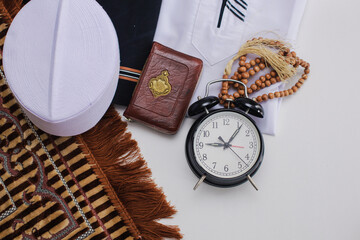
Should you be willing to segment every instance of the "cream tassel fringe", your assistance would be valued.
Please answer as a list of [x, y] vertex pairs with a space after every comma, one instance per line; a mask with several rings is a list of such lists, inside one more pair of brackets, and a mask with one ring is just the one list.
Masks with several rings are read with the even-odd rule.
[[[286, 79], [290, 78], [295, 75], [296, 69], [286, 60], [284, 56], [281, 55], [277, 52], [282, 51], [286, 51], [290, 48], [287, 43], [278, 40], [268, 39], [263, 39], [255, 39], [248, 41], [243, 45], [241, 47], [237, 54], [227, 63], [224, 73], [229, 76], [231, 73], [231, 69], [234, 61], [240, 57], [246, 54], [254, 54], [260, 57], [263, 57], [266, 63], [272, 67], [275, 70], [282, 81]], [[273, 50], [279, 50], [276, 52]]]

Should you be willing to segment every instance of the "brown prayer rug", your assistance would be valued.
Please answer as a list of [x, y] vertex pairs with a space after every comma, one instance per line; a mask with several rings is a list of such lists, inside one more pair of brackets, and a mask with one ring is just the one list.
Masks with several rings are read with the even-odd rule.
[[[76, 240], [115, 239], [145, 239], [182, 238], [177, 226], [165, 226], [156, 221], [162, 218], [171, 217], [175, 212], [174, 208], [167, 202], [164, 194], [155, 184], [151, 178], [151, 173], [140, 153], [136, 142], [126, 130], [127, 124], [122, 121], [115, 109], [111, 107], [100, 122], [92, 129], [84, 134], [74, 137], [59, 137], [50, 135], [40, 130], [31, 123], [18, 104], [6, 82], [6, 79], [1, 69], [0, 90], [0, 239], [39, 239], [43, 240], [72, 239]], [[0, 0], [0, 47], [1, 53], [8, 26], [22, 5], [22, 0]], [[2, 70], [2, 53], [0, 62]]]

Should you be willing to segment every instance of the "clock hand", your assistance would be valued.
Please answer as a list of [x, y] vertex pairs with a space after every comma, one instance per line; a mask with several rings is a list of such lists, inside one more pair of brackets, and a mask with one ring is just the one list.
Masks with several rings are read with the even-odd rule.
[[229, 147], [241, 148], [245, 148], [242, 146], [240, 146], [232, 145], [230, 143]]
[[228, 142], [228, 144], [230, 144], [232, 140], [236, 137], [240, 130], [243, 124], [239, 127], [238, 127], [230, 138]]
[[221, 136], [219, 136], [218, 139], [224, 143], [224, 148], [225, 150], [228, 146], [228, 142], [227, 144]]
[[218, 138], [218, 139], [224, 143], [225, 145], [226, 143], [220, 135]]
[[225, 145], [221, 143], [204, 143], [207, 145], [215, 147], [224, 147]]
[[235, 152], [230, 146], [229, 149], [242, 161], [248, 168], [248, 164]]

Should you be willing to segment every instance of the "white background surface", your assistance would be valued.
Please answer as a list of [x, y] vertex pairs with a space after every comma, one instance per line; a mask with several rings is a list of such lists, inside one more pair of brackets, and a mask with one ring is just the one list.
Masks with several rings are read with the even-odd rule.
[[[360, 91], [359, 64], [358, 59], [360, 55], [359, 45], [360, 1], [342, 1], [308, 0], [295, 49], [299, 56], [311, 63], [311, 71], [309, 79], [296, 94], [284, 99], [279, 115], [276, 136], [264, 136], [266, 149], [263, 163], [254, 179], [260, 189], [257, 193], [249, 183], [228, 189], [217, 188], [203, 184], [195, 191], [191, 190], [198, 180], [187, 165], [184, 148], [186, 135], [193, 122], [193, 119], [186, 119], [177, 135], [171, 136], [158, 133], [137, 123], [129, 123], [129, 129], [137, 141], [158, 185], [162, 187], [170, 202], [175, 205], [178, 211], [174, 218], [163, 222], [179, 226], [186, 240], [215, 240], [220, 239], [267, 240], [323, 240], [356, 240], [360, 239], [360, 159], [359, 154], [360, 120], [359, 95]], [[121, 113], [123, 108], [117, 107]]]

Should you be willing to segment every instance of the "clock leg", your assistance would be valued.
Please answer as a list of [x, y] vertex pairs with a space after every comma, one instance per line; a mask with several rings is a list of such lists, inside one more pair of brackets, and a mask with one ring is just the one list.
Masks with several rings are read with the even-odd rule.
[[202, 176], [196, 184], [193, 189], [195, 191], [204, 180], [205, 180], [206, 176], [207, 175], [202, 175]]
[[252, 185], [255, 189], [257, 192], [258, 190], [258, 189], [255, 183], [249, 174], [248, 176], [247, 174], [247, 178]]

